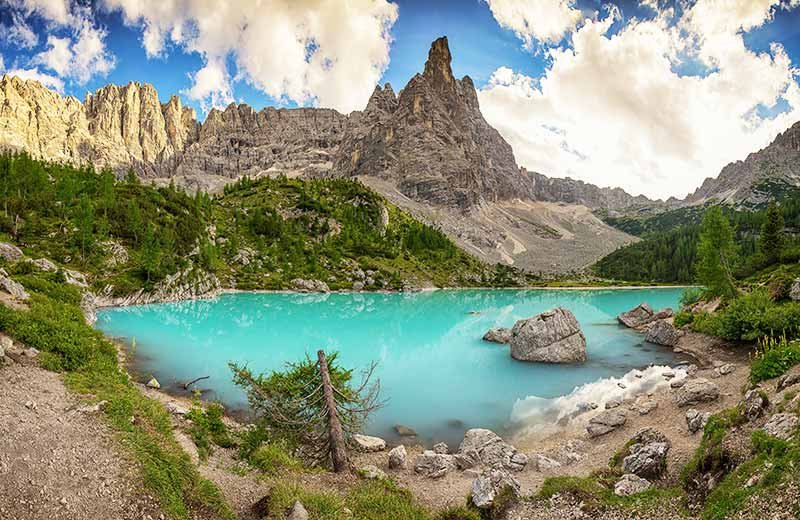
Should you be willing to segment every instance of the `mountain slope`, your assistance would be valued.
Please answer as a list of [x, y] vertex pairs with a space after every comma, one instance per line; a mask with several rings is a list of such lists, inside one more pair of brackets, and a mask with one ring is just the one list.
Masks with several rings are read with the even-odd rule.
[[[290, 178], [357, 177], [371, 181], [373, 186], [403, 208], [409, 209], [483, 260], [510, 264], [535, 271], [560, 272], [583, 268], [610, 251], [635, 239], [595, 218], [582, 203], [594, 209], [626, 203], [626, 198], [615, 191], [613, 195], [574, 197], [565, 205], [550, 207], [536, 200], [533, 178], [516, 164], [511, 146], [483, 118], [471, 78], [454, 78], [447, 38], [433, 42], [423, 72], [414, 76], [397, 96], [390, 85], [376, 88], [364, 111], [343, 115], [333, 110], [311, 108], [254, 110], [246, 105], [231, 104], [223, 110], [212, 109], [203, 123], [174, 96], [162, 105], [152, 85], [133, 83], [123, 86], [108, 85], [87, 96], [83, 104], [73, 97], [63, 97], [34, 82], [6, 76], [0, 80], [0, 147], [26, 151], [36, 158], [111, 168], [121, 176], [131, 169], [142, 177], [209, 192], [221, 192], [223, 186], [238, 178], [285, 175]], [[541, 197], [547, 202], [563, 202], [564, 196]]]

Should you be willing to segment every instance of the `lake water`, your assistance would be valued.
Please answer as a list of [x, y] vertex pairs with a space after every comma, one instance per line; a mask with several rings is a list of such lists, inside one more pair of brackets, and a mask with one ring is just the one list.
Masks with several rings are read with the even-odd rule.
[[[202, 376], [211, 376], [197, 385], [211, 391], [205, 397], [222, 401], [230, 408], [246, 408], [245, 394], [232, 384], [228, 361], [247, 363], [254, 372], [270, 371], [322, 349], [339, 351], [342, 365], [360, 370], [377, 360], [382, 396], [388, 402], [374, 416], [366, 432], [392, 439], [394, 424], [405, 424], [418, 432], [421, 440], [457, 442], [467, 427], [486, 427], [507, 432], [515, 426], [511, 413], [527, 403], [543, 403], [571, 393], [582, 385], [652, 365], [674, 365], [678, 359], [670, 349], [643, 343], [642, 335], [617, 325], [616, 315], [645, 301], [655, 308], [676, 307], [682, 288], [658, 289], [568, 290], [445, 290], [416, 293], [343, 293], [327, 294], [241, 293], [225, 294], [215, 299], [108, 309], [98, 312], [97, 327], [110, 336], [124, 338], [129, 345], [135, 338], [134, 367], [142, 376], [154, 375], [165, 388]], [[565, 307], [575, 314], [587, 338], [588, 362], [578, 365], [551, 365], [513, 361], [506, 346], [481, 341], [488, 328], [513, 325], [518, 320], [557, 306]], [[527, 420], [543, 420], [539, 415], [526, 414]]]

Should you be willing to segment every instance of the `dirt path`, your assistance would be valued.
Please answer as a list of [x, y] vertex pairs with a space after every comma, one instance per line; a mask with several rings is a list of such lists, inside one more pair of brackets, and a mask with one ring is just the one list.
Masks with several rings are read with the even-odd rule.
[[137, 470], [117, 449], [112, 433], [97, 414], [78, 411], [76, 407], [83, 405], [65, 387], [58, 374], [35, 367], [14, 363], [0, 368], [0, 518], [19, 520], [95, 520], [99, 519], [144, 520], [163, 518], [155, 499], [143, 493]]

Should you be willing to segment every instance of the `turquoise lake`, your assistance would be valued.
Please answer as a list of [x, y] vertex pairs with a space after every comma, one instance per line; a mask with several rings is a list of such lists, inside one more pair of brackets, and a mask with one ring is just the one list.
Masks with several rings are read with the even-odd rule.
[[[106, 309], [98, 313], [97, 328], [136, 347], [132, 353], [134, 368], [143, 376], [155, 375], [165, 389], [177, 389], [180, 382], [203, 376], [211, 377], [197, 385], [210, 391], [205, 397], [223, 402], [229, 409], [244, 409], [247, 405], [244, 393], [232, 384], [228, 361], [247, 363], [254, 372], [275, 370], [319, 349], [339, 351], [342, 365], [356, 369], [356, 376], [374, 360], [386, 405], [375, 414], [366, 432], [392, 439], [395, 423], [412, 427], [425, 442], [443, 440], [456, 443], [468, 427], [486, 427], [509, 432], [513, 407], [525, 399], [562, 397], [581, 385], [652, 365], [673, 365], [679, 361], [671, 349], [643, 343], [642, 335], [617, 325], [616, 315], [645, 301], [654, 308], [677, 307], [682, 288], [663, 289], [565, 290], [444, 290], [414, 293], [336, 293], [332, 294], [234, 293], [221, 295], [217, 299]], [[575, 314], [587, 338], [588, 361], [580, 365], [551, 365], [519, 362], [511, 359], [507, 346], [482, 341], [482, 336], [489, 328], [506, 326], [556, 306], [566, 307]]]

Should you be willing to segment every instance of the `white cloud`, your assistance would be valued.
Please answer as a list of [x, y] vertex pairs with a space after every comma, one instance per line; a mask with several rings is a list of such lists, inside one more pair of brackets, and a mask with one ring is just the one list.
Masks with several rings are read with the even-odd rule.
[[[486, 118], [512, 143], [518, 162], [531, 170], [558, 177], [569, 176], [604, 186], [618, 185], [634, 193], [659, 197], [682, 196], [709, 176], [716, 176], [724, 165], [768, 144], [778, 133], [800, 118], [800, 91], [790, 59], [780, 45], [774, 44], [769, 52], [755, 53], [745, 47], [742, 32], [770, 21], [774, 9], [782, 6], [777, 1], [723, 0], [700, 0], [676, 22], [672, 10], [660, 10], [652, 20], [632, 20], [615, 34], [610, 31], [613, 13], [596, 21], [589, 20], [573, 34], [571, 47], [550, 50], [551, 65], [540, 78], [530, 78], [506, 68], [498, 69], [478, 95]], [[772, 119], [759, 116], [758, 107], [773, 109], [781, 99], [790, 108]]]
[[[298, 103], [332, 107], [344, 112], [362, 109], [388, 63], [391, 38], [388, 31], [398, 17], [398, 7], [387, 0], [264, 0], [255, 8], [251, 0], [233, 0], [223, 3], [212, 0], [103, 0], [106, 9], [121, 11], [127, 24], [140, 27], [142, 31], [142, 44], [149, 57], [163, 56], [169, 43], [180, 46], [184, 51], [200, 53], [205, 65], [192, 75], [194, 85], [187, 91], [191, 97], [202, 96], [207, 104], [217, 106], [232, 99], [232, 80], [243, 79], [268, 95]], [[228, 70], [226, 65], [231, 57], [236, 66], [235, 76]]]
[[59, 25], [69, 25], [74, 20], [74, 16], [72, 12], [70, 0], [7, 0], [12, 7], [22, 11], [28, 16], [35, 13], [47, 20], [55, 23]]
[[557, 43], [568, 31], [572, 31], [581, 20], [583, 16], [580, 10], [576, 8], [576, 0], [485, 0], [488, 4], [496, 21], [503, 27], [514, 31], [517, 36], [525, 42], [526, 47], [531, 48], [535, 41], [546, 43]]
[[63, 81], [57, 77], [40, 72], [37, 68], [31, 69], [15, 69], [6, 71], [2, 74], [9, 76], [15, 76], [27, 80], [34, 80], [39, 82], [46, 87], [53, 89], [59, 92], [63, 93], [64, 85]]
[[34, 47], [38, 44], [38, 37], [26, 22], [24, 18], [18, 13], [12, 13], [11, 18], [11, 25], [0, 25], [0, 38], [4, 39], [15, 47], [23, 49], [30, 49]]

